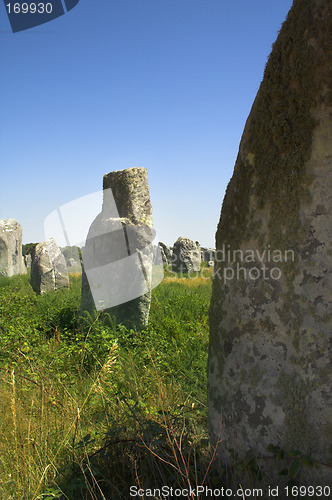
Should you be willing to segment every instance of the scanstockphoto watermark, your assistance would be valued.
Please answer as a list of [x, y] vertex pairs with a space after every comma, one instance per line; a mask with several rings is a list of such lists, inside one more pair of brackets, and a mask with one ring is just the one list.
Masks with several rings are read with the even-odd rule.
[[274, 249], [269, 245], [264, 249], [260, 250], [256, 249], [233, 249], [228, 245], [223, 245], [222, 248], [215, 251], [214, 270], [213, 274], [226, 283], [232, 280], [251, 280], [255, 281], [259, 279], [268, 280], [279, 280], [282, 275], [282, 271], [281, 267], [282, 263], [291, 262], [295, 262], [295, 252], [291, 249], [286, 250]]
[[[176, 488], [165, 485], [159, 488], [142, 488], [132, 485], [129, 491], [130, 497], [135, 498], [193, 498], [199, 498], [203, 493], [205, 497], [214, 498], [223, 498], [227, 497], [238, 498], [254, 498], [263, 497], [264, 492], [262, 488], [248, 488], [244, 489], [241, 487], [235, 489], [222, 487], [220, 488], [211, 488], [207, 486], [201, 485], [195, 487], [181, 488]], [[272, 489], [270, 487], [268, 494], [272, 493]], [[271, 496], [275, 496], [273, 493]]]
[[176, 488], [164, 485], [159, 488], [142, 488], [135, 485], [130, 486], [129, 493], [131, 498], [200, 498], [202, 494], [206, 498], [240, 498], [244, 499], [255, 498], [293, 498], [297, 497], [330, 498], [331, 492], [330, 486], [324, 485], [310, 486], [300, 485], [286, 486], [284, 487], [267, 485], [263, 488], [243, 488], [239, 483], [239, 487], [232, 488], [228, 487], [212, 488], [203, 485], [199, 485], [195, 487], [181, 488]]

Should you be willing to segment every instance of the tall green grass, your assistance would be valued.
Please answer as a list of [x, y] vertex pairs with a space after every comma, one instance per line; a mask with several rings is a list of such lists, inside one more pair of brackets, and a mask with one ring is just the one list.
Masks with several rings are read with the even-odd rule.
[[0, 386], [1, 396], [0, 419], [0, 498], [8, 500], [65, 498], [70, 499], [129, 499], [129, 486], [154, 487], [165, 485], [188, 487], [204, 482], [211, 457], [206, 432], [206, 370], [208, 339], [207, 319], [211, 288], [210, 279], [182, 280], [170, 276], [153, 291], [149, 328], [141, 332], [129, 330], [98, 314], [84, 319], [79, 314], [81, 277], [72, 276], [70, 288], [37, 297], [30, 287], [27, 276], [0, 279]]

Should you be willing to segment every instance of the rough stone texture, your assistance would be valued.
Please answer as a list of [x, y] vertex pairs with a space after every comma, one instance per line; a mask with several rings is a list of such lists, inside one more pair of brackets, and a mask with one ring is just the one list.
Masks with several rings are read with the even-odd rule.
[[196, 272], [200, 271], [201, 259], [200, 243], [198, 241], [194, 242], [188, 238], [179, 237], [175, 243], [173, 247], [172, 268], [173, 272], [181, 272], [183, 273]]
[[14, 219], [5, 219], [0, 221], [0, 275], [7, 276], [8, 277], [21, 274], [26, 274], [27, 271], [24, 262], [22, 251], [22, 229], [19, 223]]
[[168, 265], [168, 261], [163, 248], [162, 246], [159, 246], [162, 259], [162, 262], [164, 266], [167, 266]]
[[172, 261], [173, 250], [172, 247], [168, 246], [165, 244], [161, 242], [158, 243], [160, 250], [161, 254], [163, 263], [165, 265], [169, 265]]
[[[229, 459], [228, 449], [233, 448], [243, 455], [252, 447], [258, 455], [266, 456], [269, 443], [280, 446], [287, 451], [296, 449], [325, 465], [331, 457], [332, 427], [331, 392], [332, 271], [331, 267], [332, 243], [332, 73], [332, 3], [328, 0], [295, 0], [271, 53], [260, 88], [245, 127], [233, 175], [226, 192], [216, 237], [217, 252], [210, 312], [210, 338], [208, 372], [209, 425], [212, 442], [216, 443], [219, 434], [221, 412], [222, 424], [220, 452], [225, 460]], [[331, 468], [324, 465], [304, 468], [299, 484], [331, 484]], [[270, 459], [260, 461], [267, 471], [280, 466]], [[237, 264], [232, 251], [241, 249], [244, 254], [237, 253]]]
[[210, 248], [201, 247], [201, 257], [202, 261], [206, 262], [213, 261], [215, 257], [215, 250]]
[[27, 269], [31, 269], [32, 258], [31, 254], [28, 254], [24, 256], [24, 259], [25, 265]]
[[152, 206], [151, 206], [147, 172], [145, 168], [134, 168], [111, 172], [104, 176], [103, 183], [104, 194], [102, 211], [96, 218], [90, 227], [83, 253], [82, 295], [81, 306], [82, 314], [86, 311], [91, 314], [95, 309], [107, 312], [116, 318], [117, 322], [138, 330], [147, 327], [151, 298], [151, 281], [153, 256], [154, 252], [152, 243], [153, 237]]
[[69, 286], [69, 278], [65, 259], [58, 245], [54, 238], [51, 238], [38, 244], [33, 252], [32, 257], [30, 283], [34, 291], [39, 294], [47, 293], [52, 290], [57, 290]]

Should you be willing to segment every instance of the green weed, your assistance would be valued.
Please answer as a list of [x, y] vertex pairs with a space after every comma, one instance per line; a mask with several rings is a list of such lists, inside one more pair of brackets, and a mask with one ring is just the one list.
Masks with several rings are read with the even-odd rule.
[[70, 498], [127, 498], [130, 484], [184, 484], [203, 481], [208, 461], [208, 450], [206, 430], [206, 369], [208, 338], [207, 315], [210, 293], [210, 280], [203, 280], [194, 286], [184, 286], [184, 280], [163, 283], [153, 291], [149, 328], [139, 333], [114, 323], [111, 318], [97, 313], [93, 316], [83, 318], [79, 315], [81, 276], [71, 276], [70, 288], [40, 296], [35, 295], [30, 286], [28, 276], [0, 279], [0, 387], [2, 398], [0, 413], [0, 497], [8, 499]]

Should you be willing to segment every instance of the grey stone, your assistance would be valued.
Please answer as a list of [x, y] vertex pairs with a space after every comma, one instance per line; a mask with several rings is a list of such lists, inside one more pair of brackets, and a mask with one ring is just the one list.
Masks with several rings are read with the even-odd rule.
[[173, 251], [172, 247], [168, 246], [165, 244], [161, 242], [158, 243], [159, 246], [162, 258], [163, 264], [167, 266], [167, 265], [171, 264], [172, 260]]
[[27, 272], [22, 253], [22, 229], [19, 223], [14, 219], [5, 219], [0, 221], [0, 275], [10, 277], [15, 275], [26, 274]]
[[67, 247], [60, 248], [60, 249], [66, 260], [67, 261], [71, 260], [69, 259], [74, 259], [74, 260], [77, 264], [74, 265], [79, 265], [80, 261], [80, 248], [77, 246], [65, 246]]
[[161, 258], [162, 256], [162, 262], [164, 266], [167, 266], [168, 265], [168, 261], [164, 251], [163, 247], [160, 246], [159, 249], [160, 247]]
[[153, 260], [158, 259], [158, 257], [160, 254], [160, 250], [158, 245], [153, 244]]
[[102, 210], [90, 227], [83, 253], [83, 263], [81, 308], [82, 314], [86, 311], [91, 314], [97, 309], [109, 313], [114, 316], [117, 322], [138, 330], [146, 327], [148, 323], [151, 295], [152, 266], [154, 251], [152, 243], [154, 235], [152, 224], [152, 210], [146, 168], [134, 168], [111, 172], [104, 176], [103, 183], [104, 196]]
[[173, 272], [181, 272], [183, 273], [196, 272], [200, 271], [201, 259], [200, 243], [198, 241], [194, 242], [188, 238], [179, 237], [175, 243], [173, 247], [172, 268]]
[[210, 248], [201, 247], [201, 257], [202, 261], [206, 262], [213, 261], [215, 257], [215, 250]]
[[[332, 429], [332, 362], [331, 358], [332, 306], [332, 262], [332, 90], [331, 66], [332, 48], [332, 3], [328, 0], [296, 0], [280, 32], [265, 69], [264, 77], [245, 127], [233, 175], [226, 191], [216, 237], [216, 256], [210, 314], [210, 337], [208, 371], [208, 417], [212, 446], [221, 438], [220, 456], [230, 463], [229, 448], [233, 448], [242, 456], [251, 448], [260, 457], [268, 457], [267, 447], [271, 443], [287, 451], [298, 450], [318, 462], [315, 467], [304, 467], [295, 478], [299, 484], [314, 485], [331, 484], [331, 468], [326, 465], [331, 457]], [[275, 473], [283, 467], [272, 458], [260, 458], [259, 463], [273, 479], [274, 484], [284, 480]]]
[[73, 259], [75, 258], [69, 258], [66, 263], [67, 267], [75, 267], [79, 265], [81, 265], [76, 261]]
[[27, 269], [31, 269], [32, 258], [31, 254], [28, 254], [24, 256], [24, 259], [25, 265]]
[[46, 293], [52, 290], [57, 290], [69, 286], [69, 281], [68, 272], [65, 259], [61, 251], [54, 238], [51, 238], [38, 244], [33, 252], [32, 257], [30, 283], [34, 291], [38, 294]]

